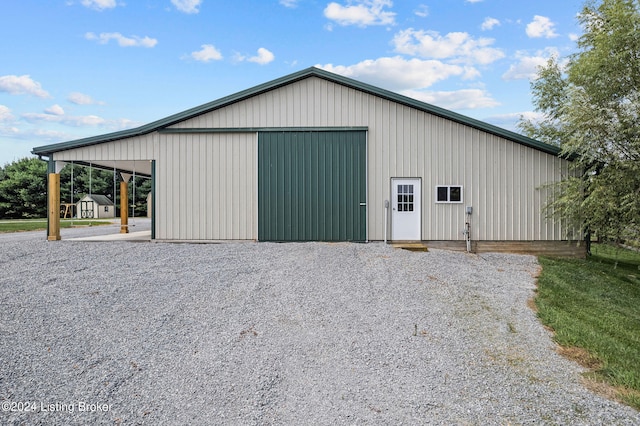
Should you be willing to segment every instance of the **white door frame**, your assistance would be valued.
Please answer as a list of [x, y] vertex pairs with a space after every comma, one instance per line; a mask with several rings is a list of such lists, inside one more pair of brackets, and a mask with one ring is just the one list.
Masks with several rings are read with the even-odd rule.
[[398, 178], [391, 178], [391, 240], [398, 241], [421, 241], [422, 207], [422, 186], [420, 177]]
[[[80, 201], [80, 217], [85, 218], [94, 218], [95, 205], [95, 201]], [[90, 210], [89, 208], [89, 204], [91, 208]]]

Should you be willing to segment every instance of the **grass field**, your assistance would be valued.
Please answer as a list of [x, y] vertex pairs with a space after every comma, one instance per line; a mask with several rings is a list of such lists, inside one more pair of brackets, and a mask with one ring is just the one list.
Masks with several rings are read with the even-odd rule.
[[[0, 220], [0, 233], [19, 232], [39, 230], [47, 230], [47, 223], [46, 219], [26, 219], [24, 220]], [[108, 225], [112, 222], [88, 219], [61, 219], [61, 228], [68, 228], [72, 226], [89, 226]]]
[[586, 378], [595, 386], [603, 383], [611, 386], [600, 386], [601, 390], [606, 388], [614, 397], [640, 410], [640, 253], [605, 245], [594, 245], [592, 256], [585, 260], [541, 258], [542, 271], [538, 281], [538, 293], [535, 301], [541, 321], [555, 331], [555, 339], [563, 348], [562, 352], [591, 369]]

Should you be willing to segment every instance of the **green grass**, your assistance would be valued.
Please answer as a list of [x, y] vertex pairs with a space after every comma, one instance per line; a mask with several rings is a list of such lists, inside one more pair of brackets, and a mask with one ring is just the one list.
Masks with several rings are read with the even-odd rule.
[[538, 314], [543, 323], [555, 330], [555, 339], [561, 346], [586, 350], [593, 371], [588, 377], [615, 387], [617, 398], [640, 410], [640, 253], [604, 245], [594, 245], [591, 257], [585, 260], [571, 259], [539, 258], [543, 269], [538, 281], [538, 293], [536, 299]]
[[[47, 223], [46, 219], [27, 219], [23, 220], [0, 220], [0, 233], [21, 232], [39, 230], [47, 230]], [[76, 219], [72, 220], [68, 219], [65, 220], [61, 219], [61, 228], [68, 228], [72, 226], [94, 226], [111, 224], [112, 222], [87, 219]]]

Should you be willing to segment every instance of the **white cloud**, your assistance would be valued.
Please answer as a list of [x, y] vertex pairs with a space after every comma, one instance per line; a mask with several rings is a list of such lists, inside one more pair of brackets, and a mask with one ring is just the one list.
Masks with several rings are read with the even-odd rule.
[[113, 130], [121, 130], [128, 129], [140, 126], [141, 124], [140, 122], [124, 118], [112, 120], [107, 121], [107, 127]]
[[76, 92], [70, 93], [67, 99], [70, 102], [79, 105], [104, 105], [104, 102], [94, 100], [91, 96], [82, 93]]
[[421, 4], [420, 4], [414, 12], [416, 16], [423, 17], [423, 18], [428, 16], [429, 14], [429, 9], [427, 5]]
[[15, 118], [11, 112], [11, 110], [7, 107], [3, 105], [0, 105], [0, 122], [9, 122], [14, 120]]
[[49, 108], [43, 113], [26, 113], [21, 116], [23, 119], [31, 123], [55, 123], [75, 127], [100, 127], [112, 130], [120, 130], [137, 126], [140, 124], [128, 119], [120, 119], [110, 120], [94, 115], [78, 116], [66, 115], [60, 106], [55, 105]]
[[499, 20], [495, 18], [490, 17], [486, 17], [481, 26], [482, 31], [492, 30], [495, 26], [499, 26], [501, 24]]
[[294, 8], [296, 7], [299, 0], [280, 0], [279, 3], [284, 6], [290, 8]]
[[471, 3], [478, 3], [484, 1], [482, 0], [465, 0], [466, 2]]
[[516, 53], [517, 63], [511, 65], [508, 71], [503, 74], [502, 78], [505, 80], [512, 80], [527, 79], [532, 80], [536, 78], [540, 67], [545, 66], [551, 56], [558, 56], [557, 50], [553, 49], [546, 49], [548, 50], [538, 52], [532, 56], [528, 56], [526, 52], [521, 51]]
[[526, 111], [524, 112], [503, 114], [489, 117], [482, 119], [485, 121], [494, 125], [516, 132], [520, 132], [517, 125], [520, 121], [522, 117], [535, 123], [544, 120], [544, 115], [541, 113], [530, 111]]
[[[16, 127], [4, 127], [0, 126], [0, 136], [8, 137], [21, 140], [28, 140], [32, 141], [36, 139], [47, 141], [57, 142], [65, 140], [77, 139], [78, 135], [53, 130], [41, 129], [20, 129]], [[20, 149], [21, 154], [17, 154], [15, 158], [19, 158], [23, 156], [22, 151], [24, 150]]]
[[17, 137], [19, 136], [21, 132], [19, 131], [21, 130], [16, 127], [12, 126], [6, 126], [8, 127], [2, 126], [0, 124], [0, 136], [11, 137]]
[[545, 115], [544, 114], [540, 112], [530, 111], [527, 111], [519, 113], [515, 113], [512, 115], [517, 116], [518, 120], [521, 118], [532, 121], [533, 122], [540, 122], [544, 120], [545, 119]]
[[202, 0], [171, 0], [172, 4], [180, 11], [189, 14], [195, 14], [199, 13], [199, 9], [198, 9], [201, 4]]
[[64, 140], [68, 140], [74, 138], [78, 138], [73, 135], [68, 133], [53, 130], [41, 129], [37, 129], [31, 133], [27, 133], [27, 135], [32, 134], [32, 135], [45, 140], [53, 140], [57, 141]]
[[61, 116], [65, 114], [65, 112], [63, 108], [59, 105], [58, 104], [54, 104], [54, 105], [46, 109], [45, 108], [45, 113], [55, 115]]
[[248, 57], [239, 53], [235, 53], [233, 60], [237, 62], [241, 62], [246, 61], [257, 63], [263, 65], [267, 64], [273, 61], [275, 57], [272, 52], [265, 48], [260, 47], [257, 52], [257, 55], [250, 57]]
[[466, 72], [465, 68], [457, 65], [449, 65], [436, 60], [422, 60], [415, 58], [408, 60], [399, 56], [394, 57], [385, 57], [374, 60], [366, 60], [350, 66], [344, 66], [328, 64], [324, 65], [315, 65], [319, 68], [338, 74], [364, 81], [374, 85], [399, 92], [419, 88], [427, 88], [438, 82], [453, 76], [464, 76]]
[[152, 48], [159, 42], [155, 39], [146, 36], [142, 38], [137, 36], [126, 37], [119, 33], [101, 33], [99, 36], [92, 32], [89, 32], [84, 35], [87, 40], [97, 41], [101, 44], [107, 44], [111, 39], [116, 40], [120, 47], [139, 47]]
[[116, 0], [81, 0], [81, 4], [86, 7], [101, 11], [107, 9], [116, 7]]
[[456, 91], [444, 91], [428, 92], [412, 90], [403, 91], [402, 94], [424, 102], [436, 105], [443, 108], [454, 110], [461, 110], [496, 107], [500, 104], [488, 94], [485, 90], [477, 89], [464, 89]]
[[94, 115], [84, 116], [69, 116], [46, 113], [26, 113], [22, 115], [25, 120], [32, 123], [43, 122], [60, 123], [76, 127], [95, 126], [103, 125], [105, 123], [105, 119]]
[[415, 30], [410, 28], [396, 34], [392, 41], [397, 52], [425, 58], [446, 59], [456, 62], [476, 63], [486, 65], [504, 57], [504, 51], [491, 47], [495, 40], [488, 38], [473, 39], [468, 33], [460, 32], [453, 32], [443, 36], [434, 31]]
[[547, 17], [535, 15], [533, 21], [527, 25], [526, 30], [526, 34], [531, 38], [552, 38], [558, 35], [554, 30], [555, 24]]
[[257, 63], [261, 65], [263, 65], [267, 64], [271, 62], [275, 59], [275, 57], [273, 53], [267, 49], [262, 47], [257, 50], [258, 55], [248, 58], [247, 61]]
[[383, 10], [386, 7], [391, 7], [393, 4], [391, 0], [348, 0], [348, 4], [344, 6], [335, 2], [329, 3], [324, 11], [325, 17], [343, 26], [352, 25], [363, 27], [371, 25], [391, 25], [395, 23], [395, 13]]
[[212, 45], [208, 44], [201, 45], [202, 49], [198, 51], [192, 52], [190, 56], [194, 59], [198, 61], [205, 62], [209, 62], [213, 60], [221, 60], [223, 57], [221, 53]]
[[6, 92], [10, 94], [28, 94], [43, 98], [50, 98], [49, 93], [42, 89], [41, 84], [31, 79], [32, 78], [28, 75], [17, 76], [15, 75], [0, 76], [0, 92]]
[[580, 37], [579, 35], [574, 33], [570, 33], [568, 36], [569, 39], [574, 42], [578, 41]]

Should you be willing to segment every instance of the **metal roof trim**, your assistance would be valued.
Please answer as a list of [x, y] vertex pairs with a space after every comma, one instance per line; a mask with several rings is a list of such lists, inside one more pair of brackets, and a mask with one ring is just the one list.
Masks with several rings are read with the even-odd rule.
[[108, 142], [125, 138], [144, 135], [156, 131], [161, 130], [178, 123], [246, 99], [278, 88], [309, 77], [317, 77], [361, 91], [463, 124], [538, 150], [554, 155], [560, 155], [561, 151], [559, 147], [541, 142], [488, 123], [384, 89], [314, 67], [310, 67], [300, 71], [287, 75], [202, 105], [172, 115], [136, 128], [75, 140], [32, 148], [32, 154], [48, 156], [56, 152]]
[[560, 147], [544, 143], [520, 134], [446, 109], [427, 103], [384, 89], [346, 77], [334, 74], [320, 69], [314, 68], [317, 72], [319, 77], [380, 97], [454, 121], [504, 138], [554, 155], [559, 155], [562, 151]]
[[84, 198], [88, 198], [95, 202], [99, 205], [115, 205], [113, 201], [106, 196], [105, 195], [91, 194], [92, 195], [87, 194]]

